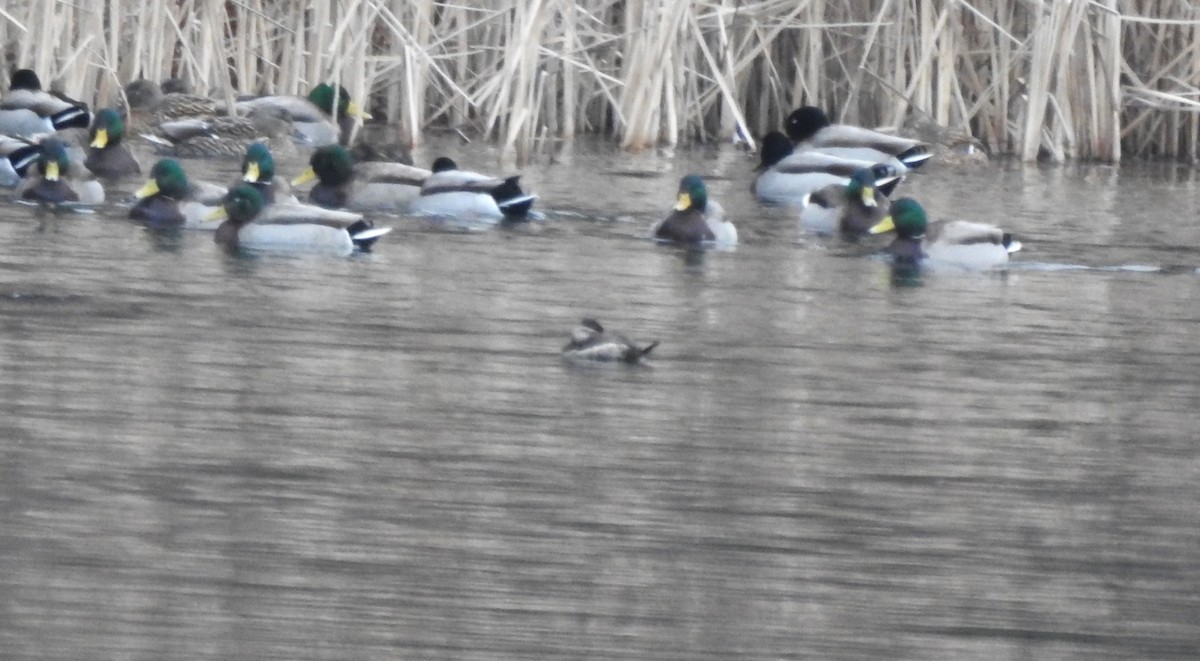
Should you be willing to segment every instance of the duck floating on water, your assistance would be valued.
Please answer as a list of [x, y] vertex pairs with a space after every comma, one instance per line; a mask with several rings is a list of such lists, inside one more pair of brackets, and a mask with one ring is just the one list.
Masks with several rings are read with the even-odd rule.
[[297, 131], [302, 135], [310, 146], [316, 147], [332, 144], [345, 144], [349, 139], [355, 120], [360, 118], [367, 119], [371, 116], [361, 110], [344, 87], [338, 86], [336, 90], [331, 84], [321, 83], [313, 88], [306, 97], [290, 95], [274, 95], [249, 98], [238, 101], [236, 105], [238, 114], [245, 114], [253, 110], [273, 109], [284, 113], [292, 122]]
[[681, 179], [677, 194], [677, 201], [670, 213], [653, 227], [651, 234], [657, 240], [685, 246], [699, 246], [706, 243], [727, 247], [735, 245], [738, 240], [736, 227], [725, 216], [724, 210], [716, 201], [709, 199], [707, 188], [700, 175], [688, 174]]
[[821, 109], [811, 106], [804, 106], [792, 112], [785, 121], [785, 129], [789, 138], [798, 144], [834, 155], [877, 163], [885, 162], [894, 156], [910, 169], [917, 168], [932, 156], [925, 144], [917, 140], [897, 136], [866, 128], [845, 124], [833, 124]]
[[1021, 244], [1009, 233], [994, 225], [962, 220], [945, 220], [928, 222], [925, 210], [915, 199], [905, 197], [893, 201], [888, 215], [869, 230], [874, 234], [895, 231], [896, 237], [885, 251], [897, 266], [914, 266], [949, 267], [962, 270], [988, 270], [1007, 265], [1010, 254], [1021, 250]]
[[643, 347], [636, 344], [621, 334], [606, 331], [600, 323], [592, 318], [584, 318], [572, 332], [570, 340], [562, 349], [563, 358], [573, 362], [595, 362], [640, 364], [659, 343], [655, 341]]
[[42, 141], [37, 162], [37, 176], [27, 179], [18, 189], [18, 197], [24, 200], [49, 205], [83, 204], [88, 205], [102, 204], [105, 199], [104, 189], [99, 182], [80, 172], [78, 166], [71, 161], [64, 143], [55, 137]]
[[138, 201], [130, 210], [129, 217], [156, 228], [179, 228], [216, 230], [219, 221], [205, 221], [220, 203], [226, 193], [225, 189], [209, 184], [192, 184], [180, 163], [172, 159], [161, 159], [151, 168], [149, 180], [134, 194]]
[[247, 148], [241, 164], [242, 181], [251, 185], [257, 189], [266, 204], [273, 204], [277, 202], [298, 202], [287, 180], [281, 176], [276, 174], [274, 158], [269, 148], [264, 143], [251, 143]]
[[358, 214], [327, 210], [309, 205], [279, 203], [268, 206], [257, 188], [243, 182], [231, 188], [218, 208], [206, 220], [226, 219], [215, 231], [214, 240], [228, 251], [235, 252], [242, 248], [256, 250], [313, 252], [340, 255], [347, 255], [357, 250], [368, 251], [378, 238], [389, 232], [391, 228], [375, 228]]
[[358, 163], [342, 145], [326, 145], [315, 150], [310, 158], [310, 167], [291, 182], [293, 186], [299, 186], [316, 179], [316, 183], [308, 194], [310, 203], [329, 208], [345, 208], [361, 211], [405, 211], [421, 192], [422, 185], [432, 172], [401, 163], [376, 161]]
[[799, 219], [801, 228], [814, 233], [827, 236], [836, 234], [846, 241], [856, 241], [869, 233], [870, 229], [887, 215], [888, 201], [876, 187], [874, 170], [864, 167], [854, 172], [846, 184], [832, 184], [805, 196], [802, 201]]
[[410, 208], [414, 214], [493, 222], [503, 219], [518, 220], [526, 217], [537, 195], [525, 194], [519, 186], [519, 174], [502, 179], [470, 171], [461, 170], [451, 158], [442, 156], [434, 160], [430, 174], [423, 182], [420, 193], [412, 202]]
[[84, 166], [97, 176], [114, 178], [123, 176], [141, 174], [140, 165], [124, 144], [125, 128], [124, 120], [115, 108], [103, 108], [96, 113], [89, 131], [88, 148], [84, 162]]
[[60, 130], [75, 128], [87, 129], [92, 118], [86, 104], [54, 95], [42, 89], [40, 80], [36, 73], [28, 69], [21, 69], [12, 74], [9, 91], [0, 101], [0, 134], [21, 137], [50, 134]]
[[129, 105], [131, 130], [153, 144], [159, 154], [176, 157], [241, 157], [250, 143], [265, 142], [283, 153], [295, 150], [293, 135], [297, 135], [289, 117], [283, 111], [267, 107], [249, 110], [245, 115], [226, 115], [215, 100], [182, 92], [165, 92], [165, 87], [141, 78], [126, 85], [125, 92]]
[[800, 204], [805, 196], [829, 185], [846, 185], [855, 171], [866, 168], [874, 171], [876, 188], [888, 195], [909, 170], [898, 158], [890, 157], [884, 162], [874, 162], [840, 156], [817, 149], [796, 150], [791, 140], [781, 132], [773, 131], [763, 137], [760, 153], [761, 159], [753, 187], [756, 197], [761, 201], [779, 204]]

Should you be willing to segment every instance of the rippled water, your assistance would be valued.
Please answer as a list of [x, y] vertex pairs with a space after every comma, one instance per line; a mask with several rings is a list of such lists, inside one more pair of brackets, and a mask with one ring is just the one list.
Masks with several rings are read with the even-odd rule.
[[[93, 215], [35, 219], [25, 206], [0, 209], [0, 653], [6, 659], [1188, 659], [1200, 656], [1199, 305], [1200, 183], [1192, 169], [1178, 166], [933, 168], [904, 185], [934, 212], [1002, 223], [1026, 245], [1009, 274], [932, 275], [916, 286], [893, 287], [883, 264], [801, 236], [785, 211], [756, 206], [747, 189], [753, 159], [730, 148], [632, 156], [583, 142], [571, 153], [523, 169], [547, 219], [528, 228], [457, 234], [406, 218], [378, 218], [396, 227], [369, 256], [225, 256], [206, 234], [154, 235], [125, 220], [118, 204]], [[687, 171], [700, 171], [741, 228], [742, 246], [693, 261], [642, 239]], [[585, 314], [658, 348], [648, 369], [569, 367], [557, 354], [571, 327]], [[444, 150], [481, 169], [501, 169], [492, 150], [440, 143], [416, 155], [422, 163]], [[224, 179], [234, 163], [189, 163], [193, 171]]]

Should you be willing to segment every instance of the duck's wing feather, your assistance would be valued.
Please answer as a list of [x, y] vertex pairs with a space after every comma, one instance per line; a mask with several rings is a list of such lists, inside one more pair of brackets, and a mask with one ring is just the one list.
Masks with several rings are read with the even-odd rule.
[[858, 169], [873, 167], [874, 163], [868, 161], [843, 157], [838, 155], [829, 154], [816, 149], [810, 149], [802, 151], [797, 151], [781, 160], [772, 168], [776, 171], [787, 174], [801, 174], [824, 173], [835, 175], [849, 179]]
[[813, 147], [861, 147], [875, 149], [893, 155], [901, 154], [922, 145], [921, 141], [885, 133], [862, 127], [842, 124], [836, 124], [821, 129], [808, 143]]
[[160, 119], [166, 121], [197, 117], [213, 116], [218, 110], [218, 103], [213, 99], [197, 95], [178, 93], [170, 93], [162, 96], [156, 108], [157, 114]]
[[503, 184], [505, 180], [469, 171], [451, 170], [431, 174], [425, 181], [422, 187], [422, 195], [430, 195], [451, 192], [465, 192], [490, 194], [492, 190]]
[[1005, 233], [999, 227], [989, 224], [963, 220], [938, 220], [928, 224], [926, 231], [926, 243], [932, 244], [937, 243], [948, 245], [961, 245], [984, 244], [1004, 245], [1005, 239]]
[[362, 219], [362, 214], [343, 210], [329, 209], [309, 204], [285, 202], [279, 202], [266, 206], [255, 219], [254, 223], [280, 225], [313, 224], [323, 225], [339, 229], [346, 229]]
[[219, 206], [227, 191], [227, 187], [207, 181], [189, 179], [189, 190], [188, 195], [189, 199], [205, 205], [214, 206]]
[[355, 164], [355, 172], [359, 181], [373, 183], [393, 183], [420, 186], [433, 174], [429, 170], [401, 163], [372, 161]]
[[246, 114], [253, 109], [264, 108], [271, 108], [284, 111], [295, 122], [320, 122], [328, 120], [326, 115], [314, 104], [307, 99], [299, 96], [283, 95], [265, 96], [236, 102], [236, 107], [238, 114]]

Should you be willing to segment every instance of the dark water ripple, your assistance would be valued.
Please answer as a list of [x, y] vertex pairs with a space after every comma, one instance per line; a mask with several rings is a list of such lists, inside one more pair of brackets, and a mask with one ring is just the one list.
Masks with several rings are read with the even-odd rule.
[[[290, 256], [224, 257], [204, 235], [154, 236], [118, 219], [119, 209], [37, 223], [23, 207], [0, 211], [0, 573], [0, 657], [15, 659], [1000, 659], [1192, 659], [1200, 655], [1200, 475], [1196, 276], [1087, 270], [931, 277], [917, 287], [893, 288], [882, 265], [799, 238], [784, 211], [754, 206], [745, 189], [746, 158], [731, 151], [624, 157], [596, 147], [528, 171], [549, 218], [536, 230], [449, 234], [403, 218], [374, 255], [344, 260]], [[1200, 194], [1191, 171], [1147, 167], [1043, 169], [996, 166], [981, 172], [932, 172], [910, 183], [931, 209], [967, 209], [1019, 232], [1033, 262], [1094, 266], [1185, 263], [1200, 231], [1178, 217], [1194, 217]], [[668, 200], [682, 171], [724, 171], [712, 187], [741, 225], [744, 246], [692, 262], [637, 238]], [[590, 314], [643, 341], [661, 340], [651, 368], [573, 368], [556, 356], [570, 326]], [[604, 191], [573, 184], [605, 170], [651, 174], [603, 178]], [[1178, 200], [1174, 209], [1144, 210], [1166, 194]]]

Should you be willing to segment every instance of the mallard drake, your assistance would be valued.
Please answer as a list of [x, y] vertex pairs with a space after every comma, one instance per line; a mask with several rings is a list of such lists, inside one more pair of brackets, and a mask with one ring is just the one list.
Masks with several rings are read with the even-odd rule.
[[251, 110], [245, 116], [220, 114], [221, 105], [209, 98], [178, 92], [164, 93], [160, 86], [148, 80], [140, 79], [126, 84], [125, 91], [129, 106], [131, 130], [155, 145], [157, 153], [178, 157], [241, 157], [250, 143], [265, 142], [284, 153], [295, 152], [294, 137], [296, 133], [289, 117], [281, 109], [265, 108]]
[[924, 265], [949, 267], [966, 270], [987, 270], [1008, 264], [1010, 254], [1021, 249], [1021, 244], [1012, 235], [993, 225], [961, 220], [947, 220], [928, 222], [925, 210], [917, 201], [907, 197], [892, 201], [889, 214], [868, 230], [873, 234], [895, 231], [896, 237], [885, 251], [897, 265], [906, 266]]
[[51, 138], [43, 141], [40, 145], [40, 151], [37, 163], [37, 176], [27, 179], [18, 189], [18, 195], [20, 199], [51, 205], [74, 203], [92, 205], [104, 203], [105, 196], [103, 188], [99, 182], [86, 176], [69, 158], [66, 147], [61, 140]]
[[773, 131], [763, 137], [760, 153], [761, 158], [753, 188], [756, 197], [762, 201], [776, 204], [799, 203], [805, 195], [830, 185], [845, 185], [856, 170], [869, 167], [875, 174], [876, 186], [880, 191], [890, 195], [892, 190], [902, 179], [908, 168], [896, 158], [889, 157], [886, 162], [876, 163], [838, 156], [814, 149], [795, 151], [792, 141], [781, 132]]
[[241, 164], [242, 181], [252, 185], [259, 190], [266, 204], [273, 204], [277, 202], [297, 203], [298, 199], [294, 195], [287, 180], [281, 176], [276, 174], [274, 158], [269, 148], [264, 143], [252, 143], [247, 148]]
[[805, 196], [802, 201], [799, 219], [801, 227], [808, 231], [823, 235], [837, 234], [845, 240], [855, 241], [868, 234], [869, 229], [887, 215], [887, 198], [881, 194], [875, 184], [875, 174], [871, 169], [863, 168], [855, 171], [846, 184], [832, 184]]
[[348, 141], [355, 118], [370, 118], [369, 114], [362, 112], [346, 90], [340, 86], [336, 90], [329, 84], [323, 83], [318, 85], [305, 97], [286, 95], [261, 96], [242, 100], [236, 103], [237, 111], [244, 114], [252, 109], [272, 108], [283, 112], [290, 118], [297, 131], [314, 147], [337, 143], [344, 144]]
[[717, 202], [709, 199], [706, 186], [702, 178], [694, 173], [681, 178], [676, 202], [671, 213], [652, 227], [652, 236], [656, 239], [682, 245], [694, 246], [707, 242], [712, 242], [719, 246], [731, 246], [736, 244], [738, 239], [736, 227], [726, 218], [723, 210]]
[[572, 332], [570, 340], [562, 349], [562, 356], [571, 362], [621, 362], [629, 364], [639, 364], [660, 342], [655, 341], [644, 347], [639, 346], [621, 334], [608, 332], [594, 319], [585, 317]]
[[205, 221], [223, 201], [226, 190], [211, 184], [191, 183], [180, 163], [172, 159], [161, 159], [151, 168], [149, 180], [134, 194], [138, 201], [130, 211], [129, 217], [153, 227], [177, 227], [214, 230], [218, 227], [219, 221]]
[[19, 185], [35, 166], [38, 160], [41, 149], [40, 145], [23, 139], [0, 135], [0, 186], [11, 188]]
[[12, 74], [8, 93], [0, 99], [0, 110], [24, 109], [29, 110], [42, 117], [50, 117], [68, 110], [83, 110], [83, 121], [72, 125], [77, 128], [87, 128], [91, 118], [84, 103], [45, 91], [37, 74], [30, 69], [19, 69]]
[[140, 166], [122, 142], [125, 134], [125, 124], [119, 112], [111, 108], [105, 108], [98, 111], [89, 130], [89, 146], [83, 165], [97, 176], [116, 177], [141, 173]]
[[53, 133], [58, 130], [74, 128], [86, 129], [92, 119], [86, 105], [80, 102], [63, 98], [42, 90], [40, 80], [34, 71], [22, 69], [12, 73], [9, 92], [0, 100], [0, 132], [9, 136], [26, 137]]
[[376, 162], [356, 163], [347, 149], [340, 145], [326, 145], [315, 150], [310, 158], [310, 167], [291, 182], [294, 187], [315, 179], [319, 182], [309, 192], [309, 202], [328, 208], [346, 208], [363, 211], [404, 211], [420, 193], [422, 184], [431, 175], [430, 171], [399, 163]]
[[411, 202], [410, 209], [415, 214], [476, 220], [495, 221], [505, 218], [514, 220], [525, 218], [537, 195], [525, 194], [519, 187], [519, 175], [502, 179], [459, 169], [456, 163], [448, 157], [439, 157], [433, 163], [430, 174], [421, 186], [420, 194]]
[[883, 162], [894, 156], [910, 169], [918, 167], [931, 157], [928, 147], [922, 142], [861, 127], [843, 124], [833, 124], [821, 109], [809, 105], [793, 111], [785, 121], [785, 129], [789, 138], [796, 143], [834, 155], [877, 163]]
[[210, 220], [226, 218], [215, 233], [215, 241], [231, 252], [240, 249], [301, 251], [330, 253], [342, 255], [349, 254], [356, 249], [367, 251], [379, 237], [389, 232], [391, 228], [375, 228], [360, 215], [327, 210], [309, 205], [278, 204], [267, 206], [258, 190], [251, 185], [242, 183], [230, 189], [222, 203], [210, 216]]

